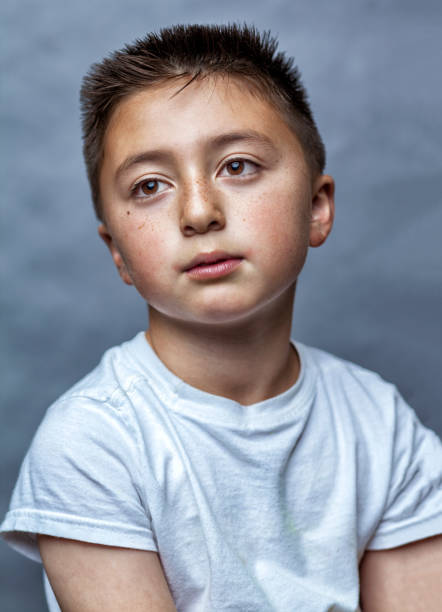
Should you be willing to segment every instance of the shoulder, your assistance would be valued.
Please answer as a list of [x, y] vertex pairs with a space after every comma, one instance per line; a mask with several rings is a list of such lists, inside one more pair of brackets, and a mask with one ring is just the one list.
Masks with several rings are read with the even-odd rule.
[[[49, 406], [35, 433], [25, 458], [23, 469], [38, 478], [38, 488], [41, 492], [47, 486], [53, 496], [55, 490], [62, 490], [60, 497], [65, 495], [64, 491], [68, 488], [81, 499], [84, 492], [90, 485], [92, 497], [97, 495], [96, 485], [102, 483], [119, 482], [123, 494], [127, 474], [137, 483], [141, 482], [141, 431], [132, 410], [129, 394], [130, 385], [143, 374], [130, 361], [124, 344], [106, 351], [96, 367]], [[103, 491], [108, 485], [102, 484]]]
[[108, 348], [95, 368], [56, 399], [48, 408], [34, 435], [33, 443], [30, 449], [31, 456], [51, 453], [79, 450], [94, 439], [98, 444], [100, 440], [121, 446], [122, 439], [132, 440], [138, 438], [138, 429], [132, 414], [130, 396], [131, 388], [141, 379], [149, 378], [148, 368], [144, 371], [132, 356], [133, 339], [120, 345]]
[[440, 530], [440, 510], [442, 497], [442, 444], [436, 433], [422, 424], [414, 410], [407, 403], [394, 384], [385, 380], [378, 374], [354, 363], [317, 349], [307, 347], [309, 363], [316, 369], [316, 405], [319, 416], [316, 422], [322, 426], [326, 421], [328, 434], [332, 430], [337, 441], [337, 451], [348, 465], [355, 465], [358, 495], [359, 523], [363, 532], [362, 545], [373, 551], [398, 546], [433, 535]]
[[132, 386], [140, 380], [149, 378], [149, 369], [148, 364], [140, 364], [137, 360], [137, 353], [136, 348], [140, 341], [141, 332], [132, 339], [110, 348], [105, 351], [97, 365], [86, 375], [61, 395], [53, 404], [65, 404], [74, 399], [78, 400], [82, 399], [91, 403], [104, 403], [117, 407], [123, 403]]
[[392, 383], [386, 380], [378, 373], [349, 360], [343, 358], [321, 349], [297, 343], [301, 350], [301, 356], [305, 358], [305, 367], [315, 372], [317, 392], [326, 394], [329, 401], [342, 407], [370, 407], [370, 413], [375, 412], [386, 417], [388, 412], [393, 417], [398, 395], [397, 387]]
[[413, 408], [409, 406], [396, 386], [375, 372], [325, 351], [303, 345], [301, 349], [306, 357], [306, 365], [315, 371], [316, 402], [323, 413], [327, 411], [332, 417], [334, 426], [357, 442], [360, 449], [367, 448], [371, 457], [381, 456], [391, 458], [408, 448], [414, 448], [424, 441], [427, 448], [438, 449], [441, 444], [436, 434], [422, 424]]
[[392, 385], [385, 380], [376, 372], [366, 368], [361, 365], [319, 348], [307, 345], [297, 342], [295, 345], [301, 347], [301, 352], [307, 356], [309, 367], [315, 366], [323, 379], [336, 378], [336, 375], [345, 379], [351, 378], [358, 379], [369, 384], [373, 384], [392, 387]]

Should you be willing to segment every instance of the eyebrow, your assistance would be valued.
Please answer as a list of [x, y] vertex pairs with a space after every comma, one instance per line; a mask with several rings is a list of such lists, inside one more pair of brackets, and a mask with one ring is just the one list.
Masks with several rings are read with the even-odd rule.
[[[265, 147], [273, 154], [277, 151], [275, 144], [268, 136], [254, 130], [247, 131], [238, 131], [221, 134], [204, 142], [205, 147], [216, 150], [224, 147], [230, 144], [240, 142], [258, 144]], [[172, 151], [165, 149], [154, 149], [144, 151], [127, 157], [117, 168], [115, 176], [117, 180], [132, 167], [139, 164], [148, 162], [161, 163], [171, 162], [174, 157]]]

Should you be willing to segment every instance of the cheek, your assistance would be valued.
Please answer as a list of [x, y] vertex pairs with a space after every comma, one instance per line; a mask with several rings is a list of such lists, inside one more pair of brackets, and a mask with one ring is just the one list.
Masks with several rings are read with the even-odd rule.
[[119, 225], [122, 229], [119, 238], [119, 248], [128, 271], [136, 287], [140, 291], [152, 284], [155, 279], [158, 283], [161, 278], [167, 262], [168, 243], [167, 236], [153, 221], [144, 216], [138, 220], [133, 214], [130, 220], [126, 219]]
[[289, 260], [305, 258], [309, 242], [309, 230], [308, 201], [305, 195], [293, 194], [282, 194], [276, 199], [270, 193], [257, 198], [249, 217], [252, 243], [260, 244], [263, 252], [268, 258], [277, 256], [285, 257]]

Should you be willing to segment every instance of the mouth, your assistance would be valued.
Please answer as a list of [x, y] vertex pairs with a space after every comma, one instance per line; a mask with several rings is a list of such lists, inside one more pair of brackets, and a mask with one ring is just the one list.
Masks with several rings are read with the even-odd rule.
[[213, 251], [206, 253], [201, 253], [191, 260], [191, 261], [183, 270], [187, 272], [195, 268], [209, 266], [232, 260], [243, 259], [242, 256], [235, 254], [230, 254], [226, 252], [222, 251]]
[[215, 279], [226, 276], [235, 270], [242, 262], [242, 258], [232, 258], [227, 260], [223, 260], [209, 264], [202, 264], [195, 266], [186, 272], [189, 277], [196, 280], [202, 280]]
[[216, 278], [229, 274], [241, 264], [243, 257], [238, 255], [233, 255], [225, 252], [217, 251], [209, 253], [202, 253], [195, 257], [184, 270], [192, 279], [201, 280]]

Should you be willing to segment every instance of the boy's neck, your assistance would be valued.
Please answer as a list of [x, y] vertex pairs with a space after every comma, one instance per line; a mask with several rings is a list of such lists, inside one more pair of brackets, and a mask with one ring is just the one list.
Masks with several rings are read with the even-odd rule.
[[281, 394], [295, 383], [299, 375], [300, 364], [297, 352], [290, 346], [290, 337], [294, 296], [294, 290], [288, 292], [269, 307], [265, 313], [258, 315], [251, 322], [227, 326], [201, 325], [172, 319], [149, 307], [150, 326], [145, 335], [147, 340], [157, 355], [167, 368], [189, 385], [212, 394], [229, 398], [247, 406]]

